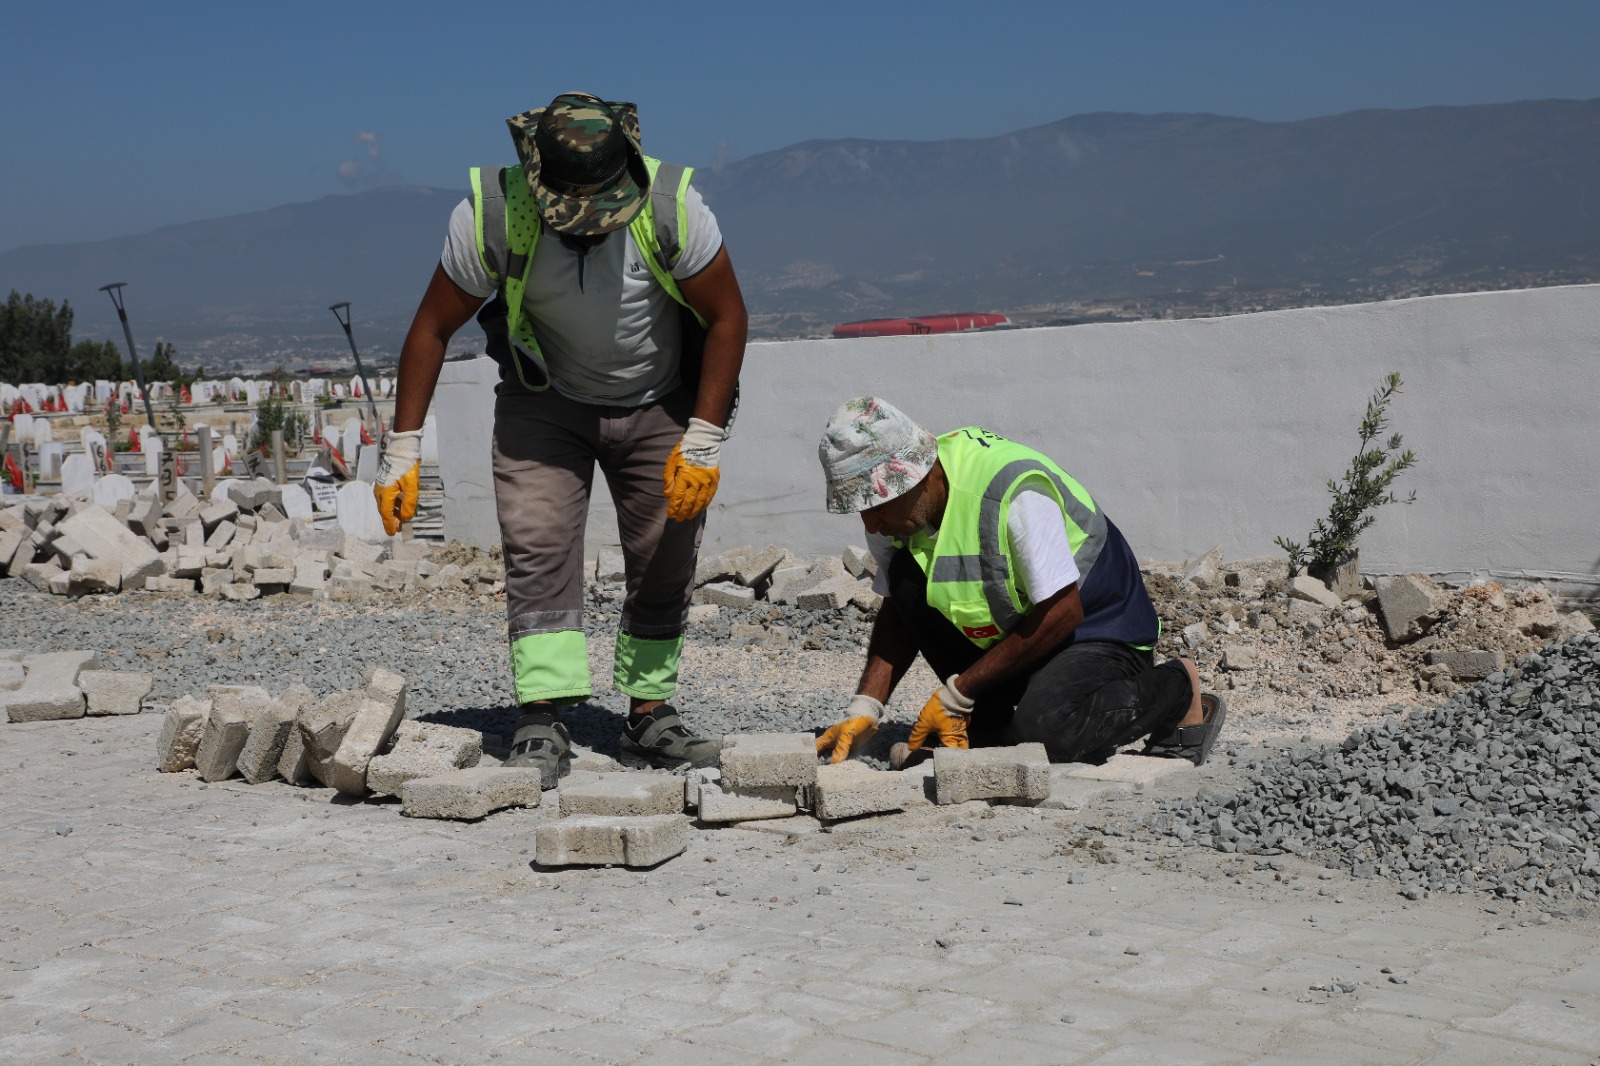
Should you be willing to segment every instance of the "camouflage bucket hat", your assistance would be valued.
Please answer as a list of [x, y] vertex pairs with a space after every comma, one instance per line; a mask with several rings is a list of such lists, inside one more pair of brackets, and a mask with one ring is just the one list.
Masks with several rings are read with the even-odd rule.
[[550, 105], [514, 116], [507, 121], [522, 169], [545, 223], [558, 232], [576, 236], [599, 236], [626, 226], [641, 210], [650, 183], [641, 145], [635, 104], [603, 101], [588, 93], [568, 92], [556, 97]]
[[839, 514], [855, 513], [886, 503], [911, 490], [930, 473], [938, 456], [936, 439], [893, 405], [877, 397], [865, 396], [846, 401], [832, 416], [817, 449], [827, 484], [827, 510]]

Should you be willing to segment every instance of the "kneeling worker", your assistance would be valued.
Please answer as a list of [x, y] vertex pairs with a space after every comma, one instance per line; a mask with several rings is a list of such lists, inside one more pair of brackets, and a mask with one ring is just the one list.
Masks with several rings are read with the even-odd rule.
[[1148, 737], [1145, 753], [1204, 762], [1223, 724], [1225, 707], [1218, 697], [1201, 694], [1195, 665], [1185, 658], [1154, 664], [1159, 622], [1126, 539], [1083, 488], [1045, 455], [979, 427], [964, 427], [935, 438], [892, 405], [872, 396], [844, 403], [830, 420], [819, 446], [831, 513], [860, 513], [878, 569], [873, 589], [884, 597], [871, 634], [866, 665], [846, 717], [818, 739], [818, 751], [838, 762], [863, 749], [880, 722], [886, 701], [919, 652], [944, 682], [924, 705], [909, 738], [911, 749], [1043, 743], [1052, 762], [1101, 760], [1119, 746]]

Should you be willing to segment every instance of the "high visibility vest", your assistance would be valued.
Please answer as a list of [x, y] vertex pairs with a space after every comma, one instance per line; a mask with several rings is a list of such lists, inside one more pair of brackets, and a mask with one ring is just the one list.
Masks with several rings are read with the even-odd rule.
[[[549, 387], [550, 381], [540, 346], [523, 311], [523, 296], [542, 228], [537, 207], [520, 166], [470, 169], [478, 252], [484, 268], [496, 284], [497, 295], [478, 316], [489, 338], [490, 354], [511, 364], [524, 387], [539, 392]], [[685, 195], [694, 169], [645, 157], [651, 185], [643, 207], [628, 227], [655, 281], [704, 328], [704, 319], [685, 299], [671, 273], [683, 251], [680, 235], [687, 230]], [[538, 373], [531, 383], [523, 367], [530, 362]], [[495, 350], [502, 336], [509, 347], [505, 352]]]
[[922, 531], [895, 545], [906, 548], [927, 576], [927, 602], [980, 648], [989, 648], [1015, 629], [1032, 605], [1019, 590], [1007, 523], [1013, 499], [1024, 488], [1041, 492], [1060, 506], [1071, 552], [1079, 572], [1078, 586], [1085, 617], [1074, 634], [1074, 640], [1108, 640], [1144, 647], [1155, 644], [1160, 626], [1128, 544], [1085, 489], [1045, 455], [979, 427], [964, 427], [938, 437], [938, 458], [949, 484], [948, 498], [935, 540]]

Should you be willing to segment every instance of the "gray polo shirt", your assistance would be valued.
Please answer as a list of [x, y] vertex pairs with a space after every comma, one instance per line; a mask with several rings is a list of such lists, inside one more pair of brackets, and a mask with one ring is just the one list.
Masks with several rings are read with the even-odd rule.
[[[576, 401], [605, 405], [638, 406], [656, 401], [679, 385], [679, 305], [657, 284], [627, 227], [609, 234], [602, 244], [583, 253], [569, 247], [547, 229], [538, 240], [522, 305], [546, 362], [554, 389]], [[468, 197], [454, 208], [440, 265], [455, 284], [468, 293], [487, 299], [496, 290], [478, 255], [472, 199]], [[679, 280], [694, 277], [712, 261], [723, 245], [716, 219], [691, 185], [685, 198], [686, 222], [682, 253], [672, 275]]]

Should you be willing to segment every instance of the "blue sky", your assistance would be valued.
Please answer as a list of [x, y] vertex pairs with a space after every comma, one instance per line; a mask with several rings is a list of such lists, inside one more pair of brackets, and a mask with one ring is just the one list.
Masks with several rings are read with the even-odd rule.
[[[642, 3], [614, 0], [585, 22], [580, 5], [408, 3], [96, 3], [10, 5], [0, 48], [0, 249], [141, 233], [162, 225], [256, 210], [392, 182], [463, 188], [468, 165], [512, 161], [503, 119], [571, 88], [638, 102], [647, 151], [694, 165], [741, 158], [813, 138], [929, 139], [990, 136], [1089, 111], [1202, 111], [1278, 121], [1358, 110], [1600, 96], [1600, 2], [1344, 1], [1337, 3], [1128, 0], [1118, 3], [870, 3]], [[477, 26], [470, 16], [493, 10], [505, 21]]]

